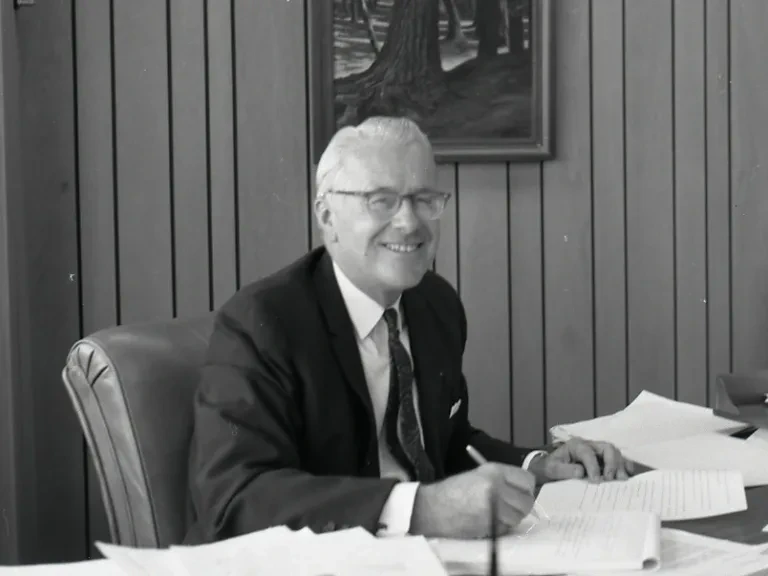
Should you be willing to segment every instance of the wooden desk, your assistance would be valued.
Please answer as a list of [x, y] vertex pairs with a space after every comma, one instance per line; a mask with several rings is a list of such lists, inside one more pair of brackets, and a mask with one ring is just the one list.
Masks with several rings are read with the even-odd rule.
[[743, 512], [696, 520], [664, 522], [662, 526], [679, 529], [698, 534], [748, 544], [755, 544], [768, 543], [768, 533], [762, 532], [762, 528], [768, 524], [768, 486], [762, 486], [745, 489], [749, 509]]

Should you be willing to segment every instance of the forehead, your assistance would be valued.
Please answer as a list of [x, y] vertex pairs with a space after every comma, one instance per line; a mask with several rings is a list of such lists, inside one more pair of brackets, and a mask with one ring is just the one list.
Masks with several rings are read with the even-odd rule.
[[382, 144], [377, 143], [362, 147], [345, 159], [342, 169], [337, 177], [336, 185], [338, 189], [365, 191], [381, 188], [389, 188], [404, 191], [434, 186], [436, 175], [434, 159], [430, 151], [419, 143], [413, 143], [404, 145]]

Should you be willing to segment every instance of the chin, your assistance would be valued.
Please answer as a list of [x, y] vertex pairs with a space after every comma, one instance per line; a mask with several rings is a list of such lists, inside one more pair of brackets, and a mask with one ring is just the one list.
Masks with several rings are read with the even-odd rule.
[[419, 284], [426, 273], [428, 268], [426, 267], [420, 267], [417, 269], [390, 271], [386, 278], [387, 283], [394, 289], [401, 290], [406, 290]]

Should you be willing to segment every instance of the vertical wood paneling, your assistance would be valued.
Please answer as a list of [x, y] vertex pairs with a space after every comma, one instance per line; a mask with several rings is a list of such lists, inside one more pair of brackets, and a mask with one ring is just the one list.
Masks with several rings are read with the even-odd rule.
[[438, 180], [437, 187], [441, 191], [453, 194], [446, 207], [440, 222], [440, 241], [435, 263], [435, 269], [437, 273], [446, 279], [458, 290], [458, 224], [457, 213], [458, 197], [456, 185], [456, 173], [457, 167], [456, 162], [438, 165]]
[[706, 209], [705, 74], [705, 3], [674, 0], [674, 56], [674, 140], [676, 275], [676, 294], [677, 398], [683, 401], [704, 405], [707, 401], [707, 362]]
[[731, 363], [730, 290], [730, 163], [729, 89], [729, 0], [706, 0], [706, 121], [707, 208], [707, 289], [709, 377], [708, 405], [714, 397], [714, 388], [717, 375], [729, 372]]
[[155, 0], [114, 1], [114, 53], [117, 172], [118, 256], [119, 268], [119, 315], [122, 323], [173, 317], [174, 312], [171, 200], [172, 196], [169, 139], [169, 112], [166, 5]]
[[733, 368], [737, 371], [764, 369], [768, 363], [768, 229], [768, 99], [768, 35], [765, 30], [768, 19], [768, 2], [731, 0], [731, 122], [732, 162], [731, 166], [732, 196], [732, 286]]
[[12, 383], [19, 382], [20, 366], [18, 335], [19, 325], [15, 311], [23, 294], [19, 287], [19, 262], [24, 263], [26, 254], [23, 238], [23, 226], [15, 219], [19, 212], [21, 172], [19, 141], [21, 130], [19, 119], [20, 100], [19, 95], [17, 41], [13, 6], [7, 2], [0, 4], [0, 302], [0, 508], [5, 529], [0, 532], [0, 564], [13, 565], [20, 563], [20, 550], [24, 535], [21, 531], [22, 518], [27, 508], [24, 487], [17, 482], [19, 474], [16, 455], [16, 446], [19, 442], [18, 419], [24, 416], [17, 410], [17, 396]]
[[171, 100], [172, 126], [171, 140], [173, 207], [176, 315], [180, 317], [196, 316], [210, 310], [208, 198], [208, 183], [206, 117], [205, 37], [205, 0], [170, 0], [169, 7]]
[[543, 177], [544, 263], [544, 296], [546, 361], [546, 421], [548, 427], [569, 420], [591, 418], [594, 414], [592, 293], [591, 159], [590, 92], [590, 4], [586, 2], [555, 4], [557, 38], [555, 72], [559, 83], [556, 92], [556, 109], [569, 109], [569, 114], [561, 116], [556, 123], [557, 161], [544, 163]]
[[466, 311], [468, 326], [468, 337], [464, 357], [464, 371], [469, 391], [469, 415], [471, 420], [488, 432], [502, 439], [509, 439], [511, 433], [509, 404], [510, 390], [509, 355], [507, 217], [508, 212], [507, 191], [507, 173], [504, 165], [477, 164], [461, 166], [458, 173], [458, 187], [460, 191], [458, 210], [460, 238], [459, 251], [461, 296]]
[[250, 0], [234, 0], [237, 121], [237, 176], [239, 200], [239, 227], [241, 283], [251, 282], [279, 269], [306, 252], [309, 245], [309, 225], [307, 203], [307, 138], [304, 4], [300, 1], [271, 3], [268, 10], [261, 3]]
[[591, 39], [592, 99], [593, 239], [595, 359], [595, 401], [596, 415], [604, 415], [621, 409], [627, 404], [627, 363], [626, 272], [624, 150], [624, 18], [623, 3], [615, 0], [592, 0]]
[[[81, 315], [83, 335], [117, 324], [117, 298], [115, 248], [116, 244], [114, 195], [112, 99], [111, 80], [112, 74], [111, 61], [110, 6], [108, 2], [74, 3], [75, 14], [77, 82], [77, 120], [79, 184], [80, 276], [82, 299]], [[90, 456], [86, 452], [88, 492], [88, 538], [91, 557], [101, 557], [100, 553], [93, 544], [95, 540], [109, 541], [110, 537], [98, 480]]]
[[33, 505], [21, 511], [24, 516], [22, 562], [49, 562], [78, 559], [85, 554], [85, 467], [82, 436], [74, 411], [61, 409], [70, 403], [60, 379], [61, 368], [70, 345], [78, 338], [80, 331], [78, 272], [77, 189], [72, 3], [59, 0], [44, 3], [25, 13], [21, 11], [14, 16], [18, 35], [20, 111], [20, 169], [23, 174], [23, 187], [14, 192], [23, 195], [22, 213], [13, 215], [21, 222], [26, 253], [24, 280], [25, 299], [14, 311], [21, 327], [18, 343], [22, 369], [17, 383], [13, 383], [21, 403], [18, 417], [25, 420], [20, 427], [17, 464], [20, 468], [17, 479], [33, 496]]
[[518, 446], [537, 446], [546, 442], [545, 423], [544, 347], [542, 245], [542, 196], [540, 164], [511, 164], [508, 171], [509, 191], [509, 278], [511, 354], [511, 401], [512, 439]]
[[207, 15], [207, 72], [209, 181], [210, 206], [211, 262], [210, 269], [214, 308], [219, 308], [237, 289], [237, 209], [235, 193], [235, 146], [232, 37], [232, 19], [231, 2], [205, 0]]
[[645, 0], [641, 2], [625, 1], [625, 88], [627, 219], [629, 401], [644, 388], [671, 398], [675, 393], [675, 265], [672, 83], [672, 0]]

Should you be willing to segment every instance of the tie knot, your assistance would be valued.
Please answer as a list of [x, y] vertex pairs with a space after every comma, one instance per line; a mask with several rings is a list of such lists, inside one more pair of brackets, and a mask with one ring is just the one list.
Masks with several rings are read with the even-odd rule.
[[398, 328], [398, 313], [394, 308], [389, 308], [384, 311], [383, 317], [387, 325], [390, 336], [397, 335], [399, 331]]

